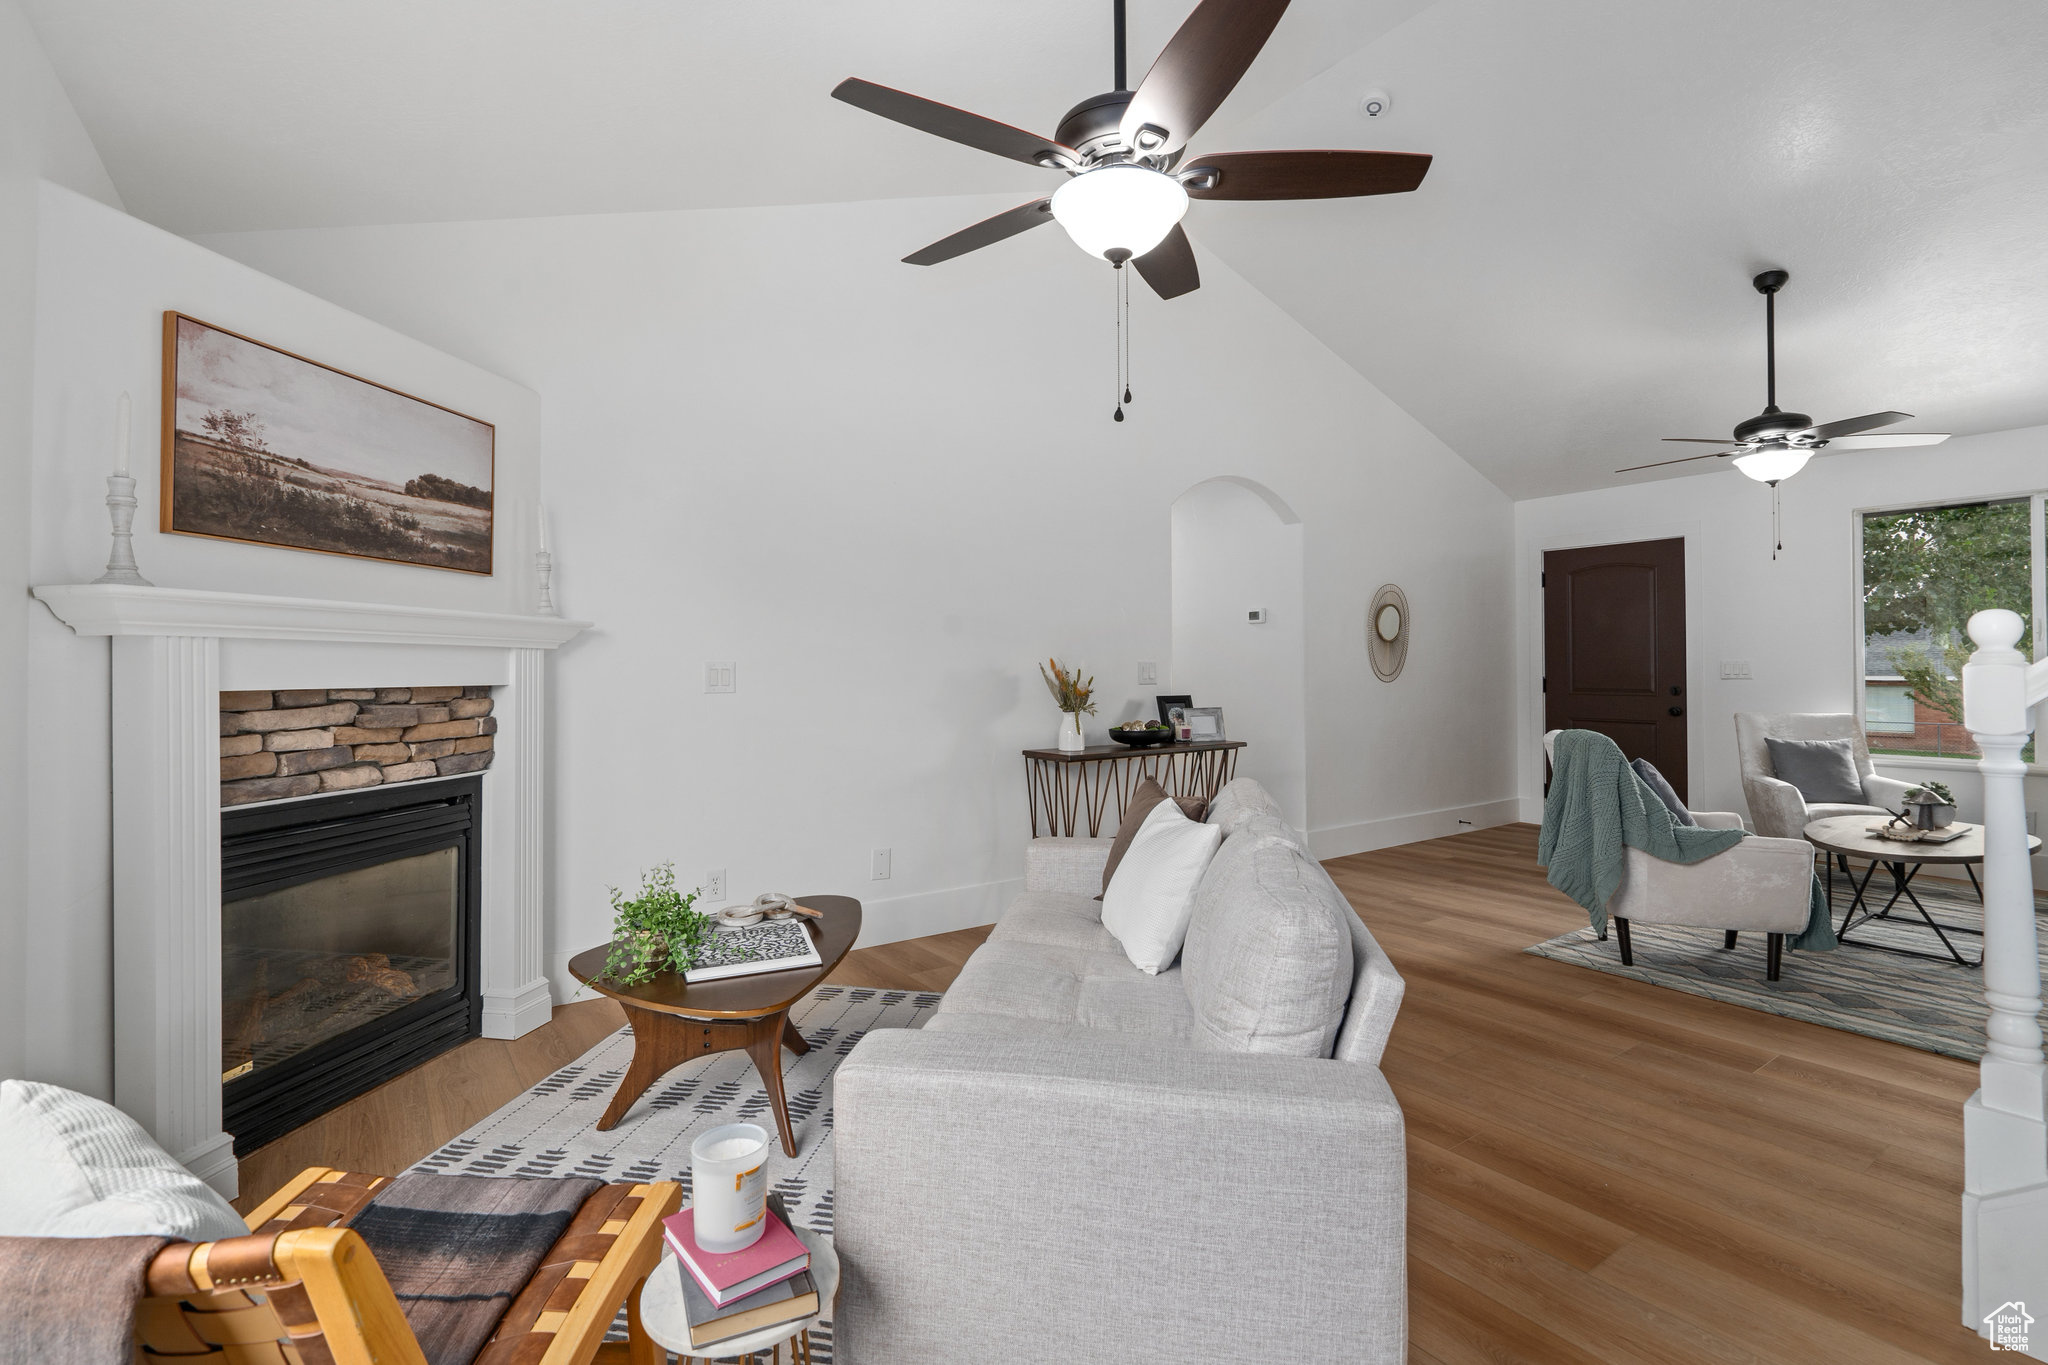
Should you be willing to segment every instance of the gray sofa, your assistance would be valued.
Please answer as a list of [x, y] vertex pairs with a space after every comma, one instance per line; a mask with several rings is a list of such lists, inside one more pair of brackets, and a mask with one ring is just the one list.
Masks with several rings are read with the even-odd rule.
[[924, 1029], [870, 1032], [836, 1072], [835, 1240], [842, 1266], [834, 1358], [851, 1365], [1128, 1359], [1396, 1362], [1406, 1360], [1405, 1151], [1402, 1111], [1377, 1067], [1404, 989], [1400, 975], [1261, 788], [1242, 778], [1220, 793], [1210, 815], [1227, 833], [1200, 887], [1181, 961], [1154, 977], [1135, 969], [1100, 922], [1099, 888], [1109, 840], [1038, 839], [1027, 850], [1025, 889], [967, 964]]

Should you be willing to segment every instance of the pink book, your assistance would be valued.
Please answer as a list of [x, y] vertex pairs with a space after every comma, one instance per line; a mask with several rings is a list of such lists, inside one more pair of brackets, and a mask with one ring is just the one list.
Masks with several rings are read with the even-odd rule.
[[772, 1210], [763, 1210], [764, 1231], [753, 1245], [734, 1253], [712, 1254], [697, 1247], [694, 1237], [694, 1208], [687, 1208], [663, 1220], [665, 1241], [715, 1305], [722, 1307], [808, 1269], [809, 1251]]

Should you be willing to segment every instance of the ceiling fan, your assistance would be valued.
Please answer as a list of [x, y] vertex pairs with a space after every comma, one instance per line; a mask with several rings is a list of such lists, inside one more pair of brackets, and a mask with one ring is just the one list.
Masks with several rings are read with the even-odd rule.
[[1184, 159], [1185, 145], [1228, 95], [1258, 55], [1286, 8], [1288, 0], [1201, 0], [1134, 91], [1126, 88], [1124, 0], [1114, 0], [1114, 90], [1086, 98], [1065, 114], [1050, 140], [978, 115], [859, 79], [847, 79], [832, 91], [834, 98], [936, 136], [1070, 176], [1052, 193], [963, 229], [902, 259], [908, 264], [934, 265], [1057, 219], [1081, 248], [1120, 267], [1128, 260], [1161, 298], [1189, 293], [1200, 284], [1195, 256], [1180, 223], [1190, 200], [1282, 200], [1346, 197], [1413, 191], [1432, 162], [1426, 154], [1348, 150], [1301, 150], [1214, 154]]
[[1864, 434], [1909, 418], [1911, 414], [1891, 410], [1816, 425], [1807, 414], [1781, 411], [1776, 404], [1774, 295], [1789, 281], [1788, 271], [1773, 269], [1754, 276], [1753, 287], [1766, 298], [1767, 404], [1763, 412], [1736, 425], [1730, 438], [1663, 438], [1667, 441], [1730, 446], [1723, 450], [1631, 467], [1616, 472], [1632, 472], [1698, 460], [1734, 457], [1735, 466], [1747, 477], [1773, 486], [1799, 472], [1813, 455], [1827, 449], [1850, 450], [1931, 445], [1950, 439], [1947, 434], [1897, 433]]

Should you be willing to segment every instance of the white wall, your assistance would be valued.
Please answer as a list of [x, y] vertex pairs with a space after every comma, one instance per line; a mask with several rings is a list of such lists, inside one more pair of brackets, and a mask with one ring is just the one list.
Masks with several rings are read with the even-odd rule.
[[[40, 193], [33, 411], [28, 582], [86, 583], [103, 571], [108, 549], [105, 478], [114, 461], [114, 411], [119, 392], [130, 392], [136, 416], [132, 461], [140, 504], [134, 548], [144, 574], [157, 585], [500, 611], [532, 610], [533, 579], [517, 567], [531, 561], [540, 422], [538, 397], [520, 387], [71, 191], [46, 183]], [[182, 311], [497, 424], [498, 575], [487, 577], [158, 532], [157, 527], [162, 312]], [[78, 638], [37, 603], [25, 623], [27, 733], [18, 774], [29, 799], [17, 818], [28, 839], [22, 903], [32, 908], [20, 941], [33, 970], [20, 992], [27, 1014], [21, 1061], [5, 1069], [104, 1095], [111, 1089], [111, 832], [108, 641]]]
[[[1167, 692], [1192, 695], [1197, 706], [1222, 706], [1227, 737], [1250, 744], [1263, 782], [1296, 828], [1307, 828], [1306, 700], [1302, 525], [1291, 509], [1280, 510], [1242, 483], [1227, 478], [1207, 481], [1187, 491], [1172, 504], [1172, 663]], [[1256, 608], [1267, 612], [1264, 623], [1249, 623], [1248, 612]]]
[[31, 843], [26, 823], [32, 788], [23, 778], [24, 749], [33, 725], [27, 694], [31, 602], [28, 596], [31, 510], [29, 497], [37, 234], [37, 180], [44, 176], [118, 204], [105, 170], [15, 0], [0, 0], [0, 1076], [22, 1075], [28, 1058], [25, 1037], [31, 1010], [23, 984], [37, 977], [26, 957], [28, 926], [36, 922], [28, 889], [27, 856]]
[[[1517, 503], [1515, 510], [1517, 553], [1515, 588], [1520, 639], [1517, 754], [1525, 818], [1540, 819], [1543, 640], [1539, 576], [1543, 550], [1683, 535], [1687, 542], [1689, 729], [1695, 807], [1744, 811], [1731, 718], [1735, 712], [1861, 712], [1861, 659], [1856, 584], [1860, 546], [1859, 510], [1935, 501], [1960, 502], [2048, 489], [2048, 427], [1958, 438], [1935, 448], [1844, 454], [1819, 458], [1781, 486], [1784, 552], [1773, 562], [1769, 490], [1729, 469], [1685, 478]], [[1880, 760], [1887, 773], [1949, 781], [1967, 819], [1973, 819], [1979, 790], [1973, 772], [1955, 763]], [[1722, 660], [1749, 660], [1752, 679], [1722, 681]], [[2043, 809], [2048, 778], [2029, 780], [2030, 808]]]
[[[1142, 705], [1135, 663], [1169, 658], [1171, 498], [1207, 476], [1249, 476], [1304, 510], [1310, 719], [1327, 760], [1309, 775], [1309, 820], [1339, 852], [1512, 814], [1509, 709], [1508, 501], [1211, 255], [1200, 292], [1169, 304], [1134, 300], [1135, 399], [1128, 423], [1112, 423], [1111, 277], [1050, 227], [928, 271], [898, 264], [905, 251], [1015, 202], [972, 198], [218, 236], [209, 245], [537, 388], [547, 399], [546, 480], [565, 609], [600, 624], [560, 657], [552, 961], [603, 937], [606, 887], [672, 857], [686, 886], [723, 866], [731, 893], [847, 891], [869, 902], [869, 942], [991, 919], [1020, 873], [1026, 822], [1019, 748], [1051, 744], [1059, 719], [1033, 665], [1052, 653], [1097, 675], [1105, 720]], [[1365, 657], [1363, 609], [1385, 580], [1406, 585], [1419, 619], [1409, 674], [1393, 689], [1374, 682]], [[700, 681], [706, 660], [737, 661], [738, 693], [707, 697]], [[894, 849], [894, 879], [868, 880], [873, 848]]]

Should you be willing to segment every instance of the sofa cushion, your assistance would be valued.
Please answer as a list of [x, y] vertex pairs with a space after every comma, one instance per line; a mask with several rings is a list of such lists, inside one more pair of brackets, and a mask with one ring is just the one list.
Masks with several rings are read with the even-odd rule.
[[1081, 894], [1026, 890], [1005, 910], [989, 935], [988, 942], [1016, 942], [1103, 952], [1121, 953], [1116, 940], [1102, 925], [1100, 903]]
[[1171, 799], [1190, 821], [1203, 822], [1208, 804], [1203, 798], [1191, 796], [1169, 796], [1154, 778], [1147, 776], [1139, 784], [1125, 808], [1102, 869], [1101, 890], [1095, 898], [1100, 900], [1109, 887], [1115, 871], [1155, 806]]
[[1205, 819], [1207, 823], [1221, 827], [1226, 837], [1235, 834], [1252, 816], [1265, 815], [1284, 822], [1284, 818], [1277, 804], [1263, 787], [1252, 778], [1238, 778], [1223, 787], [1209, 804]]
[[1357, 917], [1319, 866], [1268, 827], [1252, 829], [1249, 817], [1240, 832], [1226, 839], [1199, 890], [1182, 957], [1182, 977], [1195, 1018], [1197, 1041], [1218, 1050], [1330, 1057], [1351, 991], [1356, 955], [1352, 923]]
[[926, 1026], [934, 1029], [987, 1028], [980, 1020], [989, 1017], [1100, 1029], [1153, 1038], [1187, 1040], [1193, 1036], [1192, 1013], [1178, 969], [1152, 976], [1135, 969], [1116, 947], [1101, 951], [990, 939], [969, 959]]
[[18, 1080], [0, 1081], [0, 1218], [0, 1236], [83, 1237], [155, 1235], [200, 1242], [247, 1234], [247, 1226], [223, 1198], [164, 1151], [136, 1121], [110, 1104], [57, 1086]]
[[1145, 973], [1156, 974], [1171, 965], [1179, 954], [1199, 884], [1223, 836], [1219, 828], [1189, 820], [1176, 804], [1163, 800], [1155, 804], [1131, 843], [1103, 898], [1103, 926], [1114, 935], [1131, 963]]

